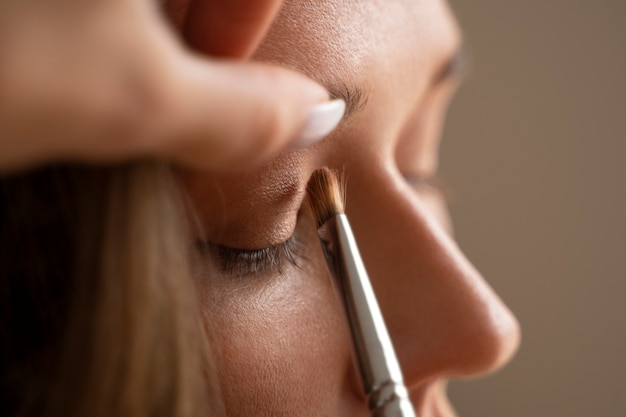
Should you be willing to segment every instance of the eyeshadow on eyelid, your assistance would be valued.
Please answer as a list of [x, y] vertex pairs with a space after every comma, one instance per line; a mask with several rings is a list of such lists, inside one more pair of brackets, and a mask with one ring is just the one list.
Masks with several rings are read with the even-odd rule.
[[304, 196], [306, 180], [303, 176], [303, 163], [295, 158], [281, 158], [260, 171], [221, 178], [210, 177], [206, 174], [184, 173], [183, 184], [185, 191], [189, 194], [191, 203], [190, 215], [198, 220], [199, 227], [197, 239], [201, 238], [212, 243], [244, 249], [258, 249], [282, 243], [291, 236], [296, 226], [297, 216]]
[[235, 247], [241, 249], [258, 249], [270, 247], [285, 242], [293, 233], [297, 219], [297, 209], [290, 213], [268, 213], [262, 212], [256, 213], [244, 221], [233, 223], [229, 225], [218, 236], [214, 238], [220, 244]]

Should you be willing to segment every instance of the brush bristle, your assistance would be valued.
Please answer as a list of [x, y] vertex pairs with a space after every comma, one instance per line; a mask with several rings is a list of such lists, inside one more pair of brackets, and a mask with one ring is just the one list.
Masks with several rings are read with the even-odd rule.
[[311, 208], [316, 219], [318, 229], [332, 217], [339, 214], [343, 214], [345, 210], [344, 195], [344, 190], [342, 185], [335, 172], [325, 167], [314, 172], [307, 186], [307, 197], [308, 203]]

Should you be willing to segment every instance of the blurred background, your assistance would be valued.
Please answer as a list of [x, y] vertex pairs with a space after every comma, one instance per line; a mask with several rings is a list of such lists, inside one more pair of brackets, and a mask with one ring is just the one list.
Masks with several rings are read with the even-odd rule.
[[522, 325], [523, 337], [521, 349], [512, 363], [501, 372], [484, 380], [452, 383], [450, 394], [460, 414], [465, 417], [590, 416], [626, 416], [626, 245], [626, 0], [554, 0], [550, 1], [456, 0], [450, 1], [464, 29], [472, 59], [472, 73], [451, 108], [442, 151], [442, 176], [455, 190], [451, 208], [460, 245], [518, 317]]

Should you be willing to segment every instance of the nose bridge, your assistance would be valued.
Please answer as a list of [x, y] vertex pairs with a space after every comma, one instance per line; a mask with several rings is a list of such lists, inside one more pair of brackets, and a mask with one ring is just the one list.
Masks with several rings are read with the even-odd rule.
[[461, 252], [455, 243], [427, 213], [420, 199], [407, 188], [402, 177], [389, 170], [382, 174], [371, 171], [352, 176], [348, 188], [347, 209], [369, 273], [409, 386], [419, 384], [438, 376], [467, 376], [489, 372], [500, 366], [512, 356], [519, 342], [519, 329], [516, 319]]

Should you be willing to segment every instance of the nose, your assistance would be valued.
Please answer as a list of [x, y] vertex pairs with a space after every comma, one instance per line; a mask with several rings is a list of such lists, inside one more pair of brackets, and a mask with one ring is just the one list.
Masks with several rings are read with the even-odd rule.
[[493, 371], [509, 360], [519, 345], [519, 325], [513, 315], [462, 253], [449, 235], [428, 211], [420, 197], [406, 185], [405, 179], [391, 168], [381, 166], [378, 170], [371, 166], [361, 172], [350, 174], [347, 197], [347, 213], [350, 219], [375, 291], [402, 367], [407, 386], [416, 388], [436, 378], [478, 375]]

